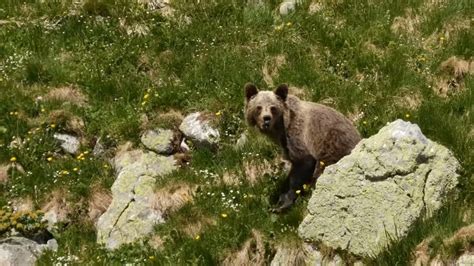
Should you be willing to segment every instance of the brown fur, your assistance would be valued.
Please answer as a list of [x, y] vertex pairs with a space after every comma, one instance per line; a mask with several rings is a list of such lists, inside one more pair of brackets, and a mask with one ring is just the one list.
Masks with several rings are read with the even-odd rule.
[[[276, 94], [270, 91], [261, 91], [251, 96], [246, 103], [245, 110], [246, 120], [250, 126], [256, 126], [260, 132], [266, 135], [279, 144], [282, 138], [287, 138], [287, 146], [283, 147], [285, 155], [291, 160], [298, 160], [306, 155], [310, 155], [328, 165], [336, 162], [345, 155], [348, 155], [361, 138], [355, 127], [352, 125], [351, 121], [335, 110], [329, 107], [323, 105], [301, 100], [294, 95], [288, 95], [285, 102]], [[270, 127], [266, 130], [263, 125], [263, 116], [271, 116], [272, 118]]]

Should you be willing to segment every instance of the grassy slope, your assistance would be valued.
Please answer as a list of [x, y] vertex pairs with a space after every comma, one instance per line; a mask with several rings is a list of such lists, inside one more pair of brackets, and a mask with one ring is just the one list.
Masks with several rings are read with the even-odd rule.
[[[461, 183], [462, 197], [444, 209], [432, 219], [416, 226], [403, 243], [390, 248], [372, 263], [390, 265], [406, 263], [414, 246], [430, 234], [441, 240], [464, 224], [461, 218], [464, 210], [473, 204], [473, 151], [472, 128], [473, 78], [465, 79], [466, 91], [446, 99], [434, 95], [430, 78], [438, 72], [439, 63], [454, 55], [468, 59], [473, 56], [473, 32], [469, 29], [462, 29], [445, 39], [441, 38], [445, 23], [468, 17], [473, 11], [472, 5], [458, 1], [447, 1], [430, 9], [421, 1], [388, 1], [374, 5], [367, 1], [341, 1], [337, 4], [326, 4], [321, 12], [309, 15], [306, 10], [309, 2], [288, 17], [275, 16], [276, 0], [257, 8], [230, 1], [202, 1], [198, 4], [176, 1], [175, 6], [181, 19], [175, 23], [128, 1], [88, 0], [83, 8], [67, 2], [47, 1], [43, 2], [6, 0], [0, 3], [0, 20], [8, 22], [0, 25], [0, 162], [7, 163], [13, 155], [26, 168], [27, 174], [12, 173], [9, 182], [0, 186], [0, 206], [17, 197], [31, 196], [36, 204], [40, 204], [52, 189], [63, 188], [69, 191], [70, 201], [78, 203], [89, 196], [92, 184], [109, 188], [114, 178], [105, 161], [88, 157], [84, 160], [57, 156], [51, 134], [67, 126], [51, 120], [50, 114], [60, 108], [82, 118], [86, 125], [84, 134], [87, 140], [99, 135], [112, 144], [130, 140], [138, 143], [141, 115], [145, 113], [150, 116], [173, 109], [186, 113], [197, 109], [222, 113], [219, 125], [226, 134], [221, 148], [215, 153], [205, 150], [196, 151], [190, 168], [179, 171], [161, 183], [179, 180], [203, 185], [212, 177], [198, 173], [205, 169], [218, 175], [230, 170], [241, 172], [243, 160], [274, 159], [278, 151], [274, 146], [256, 136], [242, 151], [233, 151], [232, 144], [245, 127], [242, 117], [243, 98], [242, 85], [251, 80], [265, 88], [262, 66], [272, 57], [283, 54], [287, 60], [274, 78], [274, 83], [284, 82], [302, 88], [312, 101], [331, 100], [333, 106], [347, 114], [363, 111], [366, 115], [357, 124], [364, 137], [373, 134], [388, 121], [403, 118], [417, 123], [428, 137], [445, 145], [453, 151], [464, 167]], [[252, 228], [263, 232], [270, 251], [273, 243], [295, 239], [295, 228], [302, 219], [305, 202], [301, 201], [290, 213], [280, 216], [270, 215], [268, 199], [276, 185], [274, 179], [265, 176], [265, 181], [253, 186], [245, 183], [235, 188], [223, 186], [205, 186], [193, 203], [174, 214], [165, 225], [157, 227], [157, 233], [166, 241], [162, 251], [139, 245], [125, 247], [114, 253], [106, 253], [95, 244], [94, 229], [78, 219], [59, 233], [60, 251], [56, 254], [49, 253], [42, 257], [40, 263], [69, 260], [68, 255], [75, 255], [84, 263], [104, 263], [145, 260], [150, 263], [186, 263], [213, 264], [223, 259], [230, 250], [236, 249], [250, 236]], [[48, 101], [36, 104], [35, 97], [45, 95], [52, 87], [75, 86], [89, 97], [88, 107], [80, 107]], [[415, 33], [402, 36], [395, 35], [390, 28], [395, 17], [404, 16], [407, 6], [422, 18]], [[202, 232], [198, 241], [179, 230], [185, 222], [205, 216], [217, 222]], [[223, 204], [221, 193], [237, 195], [238, 213]], [[121, 23], [130, 28], [134, 25], [146, 26], [146, 35], [127, 34]], [[14, 136], [28, 141], [22, 149], [6, 148]], [[414, 109], [409, 108], [401, 98], [406, 96], [420, 99], [422, 103]], [[436, 37], [428, 50], [419, 40]], [[87, 207], [79, 204], [73, 217], [80, 217]], [[37, 118], [44, 124], [30, 125], [27, 118]], [[148, 89], [152, 99], [142, 104]], [[62, 170], [69, 170], [71, 174], [64, 176], [56, 174]], [[221, 212], [230, 215], [227, 219], [221, 218]], [[185, 23], [184, 15], [190, 18], [191, 24]], [[79, 174], [71, 170], [76, 167], [80, 169]], [[84, 145], [82, 151], [92, 148]], [[440, 244], [435, 249], [444, 249]]]

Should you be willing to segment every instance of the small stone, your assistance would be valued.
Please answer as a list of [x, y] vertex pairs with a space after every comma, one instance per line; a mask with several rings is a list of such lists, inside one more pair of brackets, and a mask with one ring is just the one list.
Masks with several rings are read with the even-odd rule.
[[66, 152], [74, 155], [78, 153], [80, 146], [80, 142], [78, 138], [74, 136], [65, 134], [56, 133], [52, 136], [61, 143], [61, 148]]
[[294, 0], [287, 0], [280, 4], [279, 10], [280, 14], [280, 15], [285, 16], [294, 11], [296, 7], [297, 2]]
[[92, 152], [93, 156], [98, 157], [99, 157], [105, 153], [105, 148], [101, 141], [101, 137], [100, 137], [97, 139]]
[[175, 138], [175, 135], [173, 131], [168, 129], [163, 129], [157, 128], [157, 129], [145, 131], [141, 137], [141, 141], [147, 148], [160, 154], [170, 155], [174, 152], [174, 147], [173, 143]]
[[195, 144], [198, 146], [208, 146], [212, 147], [218, 144], [220, 138], [220, 134], [218, 130], [212, 127], [209, 119], [203, 113], [197, 112], [186, 116], [179, 127], [182, 133]]
[[183, 138], [180, 145], [181, 152], [186, 152], [190, 151], [190, 147], [187, 145], [186, 140], [187, 139]]
[[243, 133], [242, 133], [236, 143], [236, 148], [240, 149], [241, 148], [248, 142], [248, 138], [246, 132], [245, 132]]

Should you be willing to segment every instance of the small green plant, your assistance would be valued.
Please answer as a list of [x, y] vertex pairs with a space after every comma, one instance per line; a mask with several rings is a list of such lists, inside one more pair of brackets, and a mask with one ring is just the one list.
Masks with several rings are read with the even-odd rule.
[[8, 235], [15, 231], [26, 237], [30, 237], [41, 231], [46, 230], [47, 222], [43, 219], [44, 213], [38, 210], [36, 211], [14, 211], [9, 207], [3, 207], [0, 210], [0, 237]]

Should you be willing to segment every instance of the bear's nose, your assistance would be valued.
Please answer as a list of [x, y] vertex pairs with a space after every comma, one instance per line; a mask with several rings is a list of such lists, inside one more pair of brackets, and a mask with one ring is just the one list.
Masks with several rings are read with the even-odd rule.
[[271, 116], [267, 115], [263, 117], [264, 124], [269, 124], [271, 120]]

